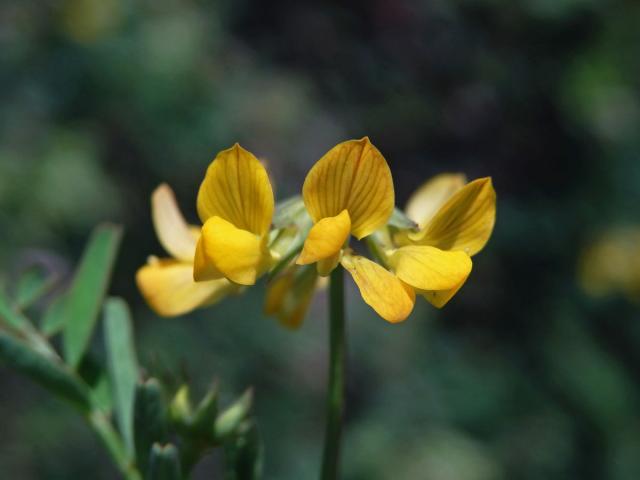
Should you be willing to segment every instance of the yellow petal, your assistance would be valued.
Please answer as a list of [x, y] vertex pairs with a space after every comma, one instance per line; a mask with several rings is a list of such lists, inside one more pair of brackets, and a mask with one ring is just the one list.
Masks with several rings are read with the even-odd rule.
[[422, 245], [431, 245], [444, 250], [462, 250], [471, 255], [478, 253], [484, 246], [490, 237], [495, 223], [496, 203], [496, 195], [490, 177], [473, 180], [457, 192], [443, 205], [424, 229], [408, 237], [413, 241]]
[[437, 308], [441, 308], [445, 306], [449, 301], [460, 289], [466, 281], [466, 277], [460, 284], [450, 289], [437, 291], [418, 291], [427, 301]]
[[466, 178], [464, 174], [455, 174], [445, 173], [434, 176], [426, 182], [413, 193], [407, 203], [405, 211], [408, 218], [417, 223], [420, 228], [423, 228], [439, 209], [450, 197], [464, 186], [466, 182]]
[[265, 314], [277, 317], [282, 325], [291, 329], [297, 329], [302, 323], [313, 297], [317, 282], [317, 275], [314, 267], [300, 267], [294, 266], [272, 281], [267, 288], [264, 310]]
[[194, 257], [193, 270], [192, 275], [195, 282], [200, 282], [225, 278], [225, 275], [217, 269], [213, 262], [210, 260], [206, 254], [203, 236], [201, 235], [197, 244], [196, 251]]
[[196, 283], [193, 279], [193, 267], [191, 263], [167, 259], [162, 260], [154, 259], [137, 271], [136, 280], [138, 287], [149, 306], [158, 314], [162, 316], [175, 316], [183, 314], [202, 306], [209, 305], [231, 293], [238, 288], [225, 279]]
[[194, 236], [193, 227], [186, 222], [179, 209], [172, 189], [166, 184], [162, 184], [154, 190], [151, 198], [152, 210], [152, 218], [155, 230], [159, 240], [164, 249], [175, 258], [189, 262], [193, 261], [198, 234]]
[[303, 249], [298, 258], [296, 263], [300, 265], [304, 265], [316, 262], [320, 260], [327, 259], [334, 257], [339, 253], [349, 236], [351, 225], [350, 217], [347, 210], [343, 210], [339, 215], [321, 219], [311, 228], [304, 243]]
[[409, 285], [420, 290], [448, 290], [454, 288], [466, 279], [471, 272], [472, 264], [470, 257], [463, 251], [445, 251], [429, 246], [404, 246], [393, 252], [389, 258], [390, 263], [397, 277]]
[[382, 154], [370, 142], [366, 137], [360, 140], [351, 140], [339, 144], [326, 153], [312, 168], [306, 177], [303, 187], [303, 199], [309, 213], [315, 223], [324, 218], [336, 216], [346, 208], [351, 218], [351, 231], [359, 240], [384, 225], [390, 217], [394, 207], [394, 192], [391, 172]]
[[413, 289], [405, 284], [389, 271], [372, 261], [360, 256], [344, 255], [340, 263], [352, 276], [361, 293], [363, 300], [369, 305], [383, 318], [392, 323], [404, 321], [412, 311], [415, 301], [415, 293]]
[[237, 228], [229, 222], [219, 217], [213, 216], [203, 226], [201, 239], [197, 246], [193, 275], [197, 282], [216, 277], [220, 274], [237, 284], [246, 285], [251, 285], [255, 284], [257, 277], [267, 269], [271, 260], [271, 256], [265, 242], [266, 237], [262, 238], [248, 231]]
[[233, 224], [238, 228], [261, 236], [266, 234], [269, 230], [274, 210], [274, 198], [272, 188], [266, 170], [255, 156], [237, 144], [219, 153], [209, 167], [199, 190], [197, 201], [197, 207], [199, 215], [203, 223], [213, 216], [217, 216]]

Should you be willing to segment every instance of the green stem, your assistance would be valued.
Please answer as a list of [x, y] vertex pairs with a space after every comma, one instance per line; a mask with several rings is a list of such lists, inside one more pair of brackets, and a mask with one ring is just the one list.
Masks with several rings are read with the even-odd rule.
[[93, 411], [87, 415], [87, 419], [94, 432], [98, 435], [109, 452], [112, 458], [123, 475], [124, 480], [142, 480], [141, 475], [131, 463], [123, 443], [111, 424], [104, 414], [98, 411]]
[[330, 278], [330, 335], [329, 382], [327, 396], [327, 411], [324, 449], [321, 476], [321, 480], [337, 480], [339, 471], [340, 450], [342, 427], [344, 411], [345, 368], [345, 322], [344, 299], [344, 276], [342, 267], [339, 266], [332, 271]]

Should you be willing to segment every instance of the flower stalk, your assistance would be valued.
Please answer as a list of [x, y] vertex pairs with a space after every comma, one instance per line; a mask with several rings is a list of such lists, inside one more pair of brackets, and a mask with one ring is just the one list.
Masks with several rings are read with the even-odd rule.
[[330, 345], [329, 364], [329, 380], [327, 394], [327, 408], [324, 451], [323, 455], [321, 475], [321, 480], [337, 480], [339, 471], [341, 438], [344, 412], [346, 343], [345, 338], [344, 280], [343, 269], [339, 266], [330, 273], [329, 310], [330, 315], [329, 334]]
[[112, 459], [126, 480], [142, 480], [142, 476], [130, 461], [123, 443], [118, 434], [103, 413], [95, 410], [87, 414], [86, 418], [91, 428], [102, 441], [109, 453]]

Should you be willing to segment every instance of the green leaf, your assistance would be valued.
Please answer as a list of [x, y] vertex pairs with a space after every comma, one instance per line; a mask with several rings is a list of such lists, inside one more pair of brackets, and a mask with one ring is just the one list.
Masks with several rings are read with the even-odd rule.
[[21, 341], [4, 331], [0, 331], [0, 359], [12, 369], [29, 377], [34, 381], [52, 392], [65, 399], [84, 411], [88, 410], [90, 404], [88, 387], [71, 371], [60, 363], [55, 363], [52, 359], [37, 352]]
[[155, 379], [151, 378], [145, 382], [137, 385], [136, 389], [134, 407], [134, 433], [136, 456], [136, 461], [140, 471], [144, 472], [148, 471], [149, 457], [153, 443], [162, 443], [166, 441], [167, 437], [167, 409], [163, 392], [160, 383]]
[[77, 373], [90, 389], [91, 393], [91, 402], [93, 407], [105, 413], [109, 413], [113, 406], [111, 395], [111, 388], [106, 370], [102, 364], [92, 355], [89, 354], [84, 356], [82, 362], [77, 370]]
[[11, 328], [21, 331], [31, 325], [26, 317], [12, 306], [11, 302], [5, 292], [0, 288], [0, 323], [3, 323]]
[[65, 293], [55, 298], [47, 308], [41, 320], [40, 327], [41, 332], [48, 337], [55, 335], [63, 329], [66, 316], [66, 308], [65, 301], [67, 297]]
[[229, 480], [256, 480], [261, 478], [263, 467], [263, 461], [264, 451], [257, 427], [253, 422], [246, 422], [242, 427], [242, 432], [236, 439], [225, 446], [225, 462], [226, 478]]
[[58, 356], [48, 342], [39, 333], [27, 318], [19, 311], [13, 307], [4, 292], [0, 288], [0, 326], [4, 325], [5, 330], [15, 332], [17, 336], [23, 338], [26, 343], [32, 348], [43, 355], [48, 358], [57, 359]]
[[182, 478], [178, 450], [174, 445], [170, 444], [163, 446], [157, 443], [152, 446], [149, 464], [148, 474], [147, 478], [150, 480], [179, 480]]
[[46, 271], [41, 265], [32, 265], [23, 272], [18, 281], [16, 289], [15, 302], [16, 306], [23, 311], [43, 296], [49, 292], [56, 282], [55, 276]]
[[130, 316], [127, 304], [121, 298], [110, 298], [105, 302], [104, 313], [104, 328], [107, 357], [107, 369], [112, 387], [114, 404], [117, 422], [127, 450], [132, 458], [135, 453], [133, 433], [133, 419], [134, 399], [138, 374], [138, 367], [135, 350]]
[[244, 394], [223, 412], [219, 416], [216, 421], [214, 427], [214, 436], [217, 441], [221, 442], [236, 434], [243, 421], [247, 418], [251, 409], [253, 401], [253, 389], [248, 389]]
[[402, 211], [397, 208], [394, 208], [393, 212], [387, 223], [391, 226], [401, 229], [417, 229], [417, 224], [408, 218]]
[[89, 344], [98, 316], [103, 299], [108, 286], [118, 246], [122, 235], [121, 228], [111, 225], [102, 225], [95, 229], [85, 250], [80, 264], [76, 271], [73, 282], [65, 302], [65, 317], [63, 349], [64, 356], [68, 364], [74, 369], [78, 366]]

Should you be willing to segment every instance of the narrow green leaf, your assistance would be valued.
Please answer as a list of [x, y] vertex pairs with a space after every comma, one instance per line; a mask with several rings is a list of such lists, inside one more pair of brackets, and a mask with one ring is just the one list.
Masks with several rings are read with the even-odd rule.
[[46, 271], [41, 265], [32, 265], [23, 272], [18, 281], [16, 289], [15, 303], [19, 309], [26, 309], [49, 291], [55, 285], [56, 281], [55, 276]]
[[48, 358], [57, 359], [57, 355], [45, 338], [43, 338], [27, 318], [18, 310], [12, 306], [4, 292], [0, 288], [0, 326], [4, 326], [6, 331], [15, 332], [17, 336], [23, 338], [26, 343], [32, 348], [43, 355]]
[[113, 406], [112, 401], [111, 387], [105, 366], [94, 356], [89, 354], [84, 356], [82, 361], [77, 370], [77, 374], [87, 385], [90, 389], [92, 406], [96, 409], [106, 414], [110, 413]]
[[157, 443], [152, 446], [147, 479], [152, 480], [180, 480], [182, 477], [178, 451], [173, 444], [161, 445]]
[[0, 359], [9, 367], [29, 377], [34, 381], [59, 396], [69, 401], [77, 407], [84, 411], [89, 410], [89, 391], [87, 386], [69, 370], [63, 365], [33, 350], [27, 345], [4, 331], [0, 331]]
[[12, 306], [11, 302], [6, 294], [7, 293], [0, 288], [0, 322], [14, 329], [22, 331], [23, 330], [30, 325], [30, 324], [26, 317]]
[[45, 336], [50, 337], [58, 333], [63, 329], [67, 313], [65, 302], [67, 295], [65, 294], [61, 294], [53, 300], [46, 310], [41, 320], [40, 329]]
[[227, 439], [236, 433], [242, 423], [248, 416], [253, 403], [253, 389], [248, 389], [245, 393], [223, 412], [218, 417], [215, 422], [214, 429], [214, 436], [217, 441], [221, 442]]
[[148, 471], [149, 457], [153, 443], [164, 443], [167, 439], [167, 409], [163, 392], [160, 383], [155, 379], [151, 378], [145, 382], [137, 385], [136, 390], [134, 406], [134, 433], [136, 456], [136, 461], [140, 471], [144, 472]]
[[113, 393], [113, 403], [119, 428], [128, 452], [133, 458], [135, 453], [133, 433], [133, 419], [134, 399], [138, 374], [138, 367], [133, 339], [133, 335], [129, 310], [126, 303], [121, 298], [110, 298], [105, 302], [104, 313], [104, 328], [107, 357], [107, 368]]
[[68, 364], [74, 368], [78, 366], [89, 344], [109, 281], [118, 246], [122, 235], [121, 228], [111, 225], [102, 225], [95, 229], [85, 250], [79, 266], [76, 271], [65, 305], [65, 319], [63, 345], [64, 356]]
[[408, 218], [402, 211], [395, 207], [391, 216], [388, 221], [388, 224], [391, 226], [402, 229], [413, 229], [417, 228], [417, 224]]

